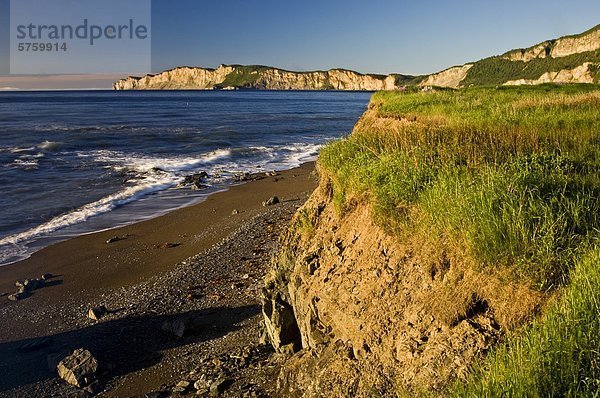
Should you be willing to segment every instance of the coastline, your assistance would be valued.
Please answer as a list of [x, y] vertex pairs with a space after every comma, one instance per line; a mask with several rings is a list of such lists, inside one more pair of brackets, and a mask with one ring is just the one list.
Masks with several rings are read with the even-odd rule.
[[[109, 362], [114, 369], [108, 374], [102, 374], [98, 397], [143, 396], [152, 391], [171, 391], [185, 372], [196, 372], [197, 360], [223, 362], [218, 371], [229, 376], [230, 390], [268, 392], [278, 369], [277, 358], [270, 347], [259, 343], [260, 323], [259, 296], [271, 257], [277, 249], [279, 235], [288, 225], [292, 215], [317, 185], [313, 161], [278, 174], [238, 185], [210, 196], [206, 201], [148, 220], [115, 229], [77, 237], [40, 250], [27, 260], [0, 268], [0, 292], [13, 291], [15, 280], [38, 277], [43, 273], [55, 274], [55, 284], [35, 291], [26, 299], [15, 302], [0, 297], [0, 318], [3, 322], [0, 338], [0, 368], [6, 377], [0, 378], [0, 397], [69, 395], [86, 392], [69, 386], [48, 369], [47, 356], [87, 346], [103, 363]], [[210, 326], [183, 338], [171, 336], [160, 329], [162, 321], [190, 317], [199, 317]], [[103, 304], [114, 312], [99, 321], [87, 319], [87, 309]], [[48, 340], [51, 344], [24, 352], [23, 344]], [[235, 362], [240, 350], [249, 352], [248, 364], [241, 366]], [[277, 195], [282, 203], [265, 207], [261, 202]], [[109, 237], [128, 235], [126, 239], [107, 244]], [[179, 243], [177, 247], [160, 247], [166, 243]]]
[[[35, 291], [32, 297], [16, 303], [8, 301], [5, 296], [0, 299], [0, 307], [26, 305], [31, 302], [58, 304], [67, 299], [89, 300], [109, 290], [126, 287], [139, 283], [158, 273], [169, 270], [176, 264], [209, 248], [224, 238], [240, 225], [264, 210], [262, 202], [273, 196], [277, 196], [283, 201], [296, 199], [303, 193], [312, 191], [314, 182], [311, 176], [315, 162], [308, 162], [296, 168], [279, 172], [277, 176], [264, 178], [233, 186], [226, 190], [214, 193], [202, 202], [170, 212], [154, 218], [117, 228], [79, 236], [52, 245], [38, 251], [27, 259], [0, 267], [0, 294], [15, 292], [15, 281], [30, 278], [37, 278], [46, 272], [56, 276], [56, 285]], [[10, 327], [4, 328], [0, 336], [0, 342], [21, 338], [25, 326], [11, 323]], [[121, 240], [107, 244], [108, 239], [117, 235]], [[31, 336], [31, 329], [27, 328], [27, 335]], [[235, 208], [240, 214], [231, 214]], [[167, 248], [171, 243], [177, 246]]]

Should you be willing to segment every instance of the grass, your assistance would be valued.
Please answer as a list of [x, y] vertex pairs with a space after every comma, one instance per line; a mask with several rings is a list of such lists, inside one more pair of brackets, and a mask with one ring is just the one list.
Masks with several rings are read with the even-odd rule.
[[512, 339], [478, 368], [470, 382], [456, 391], [471, 397], [490, 390], [490, 396], [574, 396], [598, 387], [598, 321], [599, 257], [596, 245], [600, 238], [600, 88], [592, 85], [560, 86], [545, 85], [534, 87], [478, 88], [427, 93], [376, 93], [370, 104], [378, 117], [367, 117], [359, 123], [353, 135], [324, 147], [318, 159], [322, 168], [332, 179], [334, 203], [340, 212], [345, 212], [356, 198], [368, 200], [374, 206], [376, 222], [399, 237], [417, 234], [431, 243], [450, 242], [465, 246], [464, 251], [483, 270], [507, 272], [517, 280], [540, 290], [562, 294], [560, 302], [521, 337]]
[[[600, 50], [592, 51], [574, 54], [568, 56], [557, 58], [548, 57], [546, 58], [536, 58], [527, 62], [521, 61], [513, 61], [505, 59], [500, 56], [487, 58], [474, 63], [472, 67], [468, 72], [466, 77], [461, 83], [462, 86], [470, 86], [501, 85], [509, 81], [523, 79], [533, 80], [537, 79], [547, 72], [558, 72], [564, 69], [572, 69], [581, 65], [586, 62], [600, 63]], [[594, 77], [596, 73], [592, 70]]]
[[248, 66], [236, 65], [234, 71], [228, 74], [222, 83], [219, 84], [219, 86], [226, 87], [241, 87], [245, 88], [254, 86], [260, 77], [260, 72], [262, 72], [271, 69], [271, 68], [264, 66]]
[[589, 397], [598, 396], [600, 384], [600, 293], [597, 289], [600, 285], [600, 249], [596, 248], [589, 251], [579, 262], [573, 271], [570, 284], [557, 304], [521, 336], [511, 338], [507, 343], [488, 356], [486, 360], [475, 368], [469, 382], [465, 384], [457, 383], [450, 395], [460, 397]]

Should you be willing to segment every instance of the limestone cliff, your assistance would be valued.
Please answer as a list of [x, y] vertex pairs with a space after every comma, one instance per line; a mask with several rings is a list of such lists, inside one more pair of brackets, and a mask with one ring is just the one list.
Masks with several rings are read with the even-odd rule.
[[572, 69], [566, 69], [558, 71], [546, 72], [537, 79], [526, 79], [512, 80], [503, 84], [508, 85], [531, 85], [547, 83], [559, 83], [563, 84], [574, 83], [595, 83], [595, 73], [600, 64], [596, 64], [589, 62], [585, 62], [584, 64]]
[[579, 53], [583, 53], [593, 51], [600, 49], [600, 28], [598, 26], [578, 35], [566, 36], [553, 40], [549, 40], [526, 49], [519, 49], [510, 51], [502, 56], [512, 61], [523, 61], [527, 62], [537, 58], [544, 58], [548, 57], [555, 58], [563, 57]]
[[430, 75], [420, 82], [420, 86], [436, 86], [454, 88], [467, 86], [532, 84], [553, 83], [596, 83], [600, 77], [598, 70], [600, 63], [600, 25], [583, 33], [545, 41], [525, 49], [512, 50], [501, 55], [483, 59], [479, 61], [451, 68], [435, 74]]
[[238, 89], [243, 88], [277, 90], [363, 90], [372, 91], [401, 89], [407, 85], [430, 86], [457, 88], [468, 86], [503, 85], [553, 83], [597, 83], [600, 78], [600, 25], [583, 33], [542, 42], [526, 49], [513, 50], [501, 55], [486, 58], [479, 61], [457, 66], [426, 76], [413, 76], [394, 74], [386, 75], [363, 74], [343, 69], [333, 69], [326, 71], [294, 72], [267, 66], [222, 65], [215, 69], [196, 67], [179, 67], [156, 74], [122, 79], [112, 84], [115, 90], [206, 89]]
[[[282, 248], [266, 281], [263, 302], [265, 326], [274, 348], [280, 353], [293, 354], [283, 367], [278, 380], [281, 397], [350, 397], [435, 395], [451, 382], [466, 376], [469, 366], [486, 352], [502, 335], [529, 320], [545, 297], [519, 283], [507, 283], [469, 263], [456, 247], [429, 247], [417, 240], [400, 241], [375, 223], [372, 208], [364, 198], [353, 198], [348, 209], [341, 212], [334, 204], [334, 183], [322, 167], [320, 185], [308, 201], [297, 213], [288, 232], [282, 239]], [[369, 110], [357, 125], [353, 134], [363, 131], [388, 133], [407, 121], [378, 117], [374, 110]]]
[[458, 88], [461, 82], [466, 76], [469, 69], [474, 65], [470, 64], [466, 64], [466, 65], [454, 67], [445, 70], [441, 72], [430, 75], [419, 84], [425, 86], [434, 86], [443, 87]]
[[294, 72], [276, 68], [260, 66], [222, 65], [215, 69], [211, 69], [196, 67], [180, 67], [157, 74], [153, 74], [142, 77], [130, 77], [115, 82], [113, 86], [114, 90], [146, 90], [169, 89], [222, 89], [245, 88], [277, 90], [365, 90], [370, 91], [399, 89], [414, 77], [410, 76], [396, 75], [370, 75], [342, 69], [334, 69], [326, 71], [302, 72]]
[[216, 69], [211, 69], [187, 67], [180, 67], [165, 71], [158, 74], [152, 74], [141, 77], [129, 77], [118, 81], [113, 84], [113, 89], [118, 90], [182, 89], [211, 89], [217, 84], [223, 81], [227, 75], [233, 71], [233, 67], [221, 65]]

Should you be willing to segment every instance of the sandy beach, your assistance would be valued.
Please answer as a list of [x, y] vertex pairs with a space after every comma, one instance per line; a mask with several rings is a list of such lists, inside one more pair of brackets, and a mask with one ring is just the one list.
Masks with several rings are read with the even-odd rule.
[[[10, 302], [5, 294], [0, 300], [0, 375], [0, 396], [78, 396], [87, 392], [70, 387], [47, 368], [48, 356], [86, 346], [108, 367], [94, 391], [102, 396], [144, 396], [151, 391], [166, 392], [181, 378], [182, 373], [210, 371], [206, 366], [199, 366], [201, 359], [224, 364], [216, 371], [227, 375], [232, 397], [255, 389], [258, 396], [269, 388], [269, 376], [265, 378], [261, 388], [260, 376], [274, 367], [268, 347], [259, 344], [259, 293], [270, 258], [277, 245], [277, 237], [288, 224], [292, 215], [317, 185], [313, 162], [298, 168], [281, 172], [276, 176], [264, 176], [213, 195], [203, 202], [159, 217], [117, 229], [81, 236], [40, 250], [27, 260], [0, 268], [0, 293], [15, 292], [15, 281], [52, 273], [51, 283], [22, 301]], [[181, 338], [170, 336], [161, 325], [180, 318], [201, 320], [202, 327]], [[87, 309], [104, 304], [112, 313], [98, 321], [87, 319]], [[247, 363], [234, 369], [227, 363], [234, 350], [245, 350]], [[282, 203], [265, 207], [262, 202], [276, 195]], [[119, 237], [115, 242], [107, 243], [112, 237]], [[33, 349], [25, 344], [34, 342]]]

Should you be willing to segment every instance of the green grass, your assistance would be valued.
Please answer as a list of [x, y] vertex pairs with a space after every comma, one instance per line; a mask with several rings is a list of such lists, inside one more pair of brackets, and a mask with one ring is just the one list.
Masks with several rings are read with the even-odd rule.
[[521, 336], [512, 337], [507, 343], [488, 356], [486, 360], [475, 367], [468, 383], [457, 383], [450, 395], [460, 397], [597, 397], [600, 393], [600, 249], [596, 248], [589, 251], [579, 262], [572, 272], [571, 283], [565, 290], [558, 303]]
[[598, 387], [598, 318], [599, 262], [598, 249], [590, 250], [600, 240], [600, 88], [596, 86], [543, 86], [536, 87], [478, 88], [428, 93], [376, 93], [371, 101], [378, 115], [394, 126], [363, 122], [352, 135], [327, 146], [320, 152], [319, 163], [332, 180], [334, 203], [341, 213], [351, 208], [354, 200], [367, 200], [373, 205], [376, 222], [400, 238], [417, 234], [434, 245], [444, 241], [462, 246], [481, 270], [502, 271], [537, 289], [562, 294], [562, 300], [521, 338], [512, 340], [481, 366], [463, 392], [473, 396], [492, 387], [499, 391], [515, 391], [506, 395], [490, 392], [491, 396], [573, 396]]
[[263, 66], [248, 66], [236, 65], [234, 71], [227, 75], [225, 79], [219, 86], [224, 87], [240, 87], [245, 88], [252, 87], [256, 84], [261, 72], [272, 68]]

